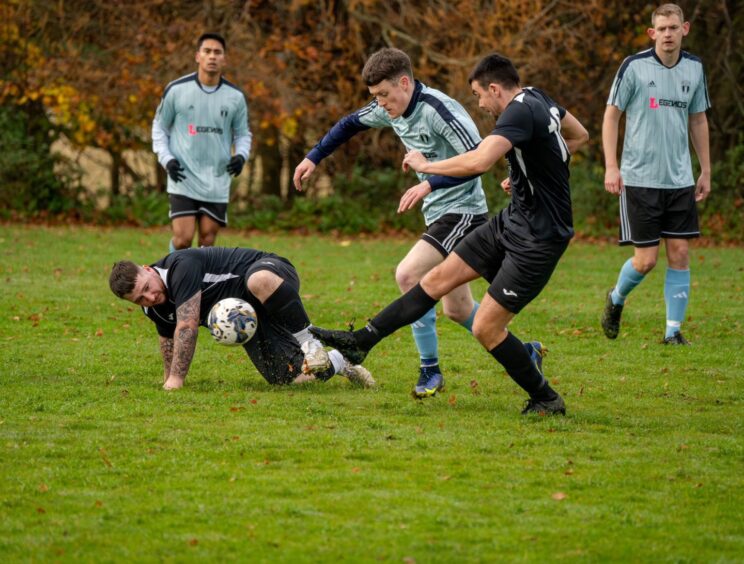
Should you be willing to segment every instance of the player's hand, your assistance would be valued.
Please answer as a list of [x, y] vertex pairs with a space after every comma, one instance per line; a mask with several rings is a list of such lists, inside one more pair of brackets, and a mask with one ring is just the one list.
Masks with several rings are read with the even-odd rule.
[[419, 150], [412, 150], [407, 152], [403, 160], [402, 167], [403, 171], [406, 172], [410, 169], [412, 169], [417, 172], [422, 172], [421, 169], [425, 166], [428, 161]]
[[711, 185], [710, 174], [701, 174], [697, 181], [695, 191], [695, 201], [699, 202], [705, 199], [709, 194], [711, 190]]
[[295, 187], [298, 191], [303, 191], [302, 181], [306, 180], [312, 174], [316, 167], [315, 163], [313, 163], [310, 159], [306, 158], [296, 167], [293, 178], [293, 182]]
[[511, 178], [507, 177], [500, 183], [500, 185], [502, 189], [507, 195], [511, 196], [511, 188], [510, 179]]
[[228, 173], [234, 177], [237, 177], [241, 172], [245, 163], [245, 158], [241, 155], [236, 155], [231, 158], [226, 168]]
[[399, 204], [398, 213], [403, 213], [413, 208], [415, 205], [432, 191], [429, 181], [427, 180], [416, 185], [408, 189], [401, 198]]
[[620, 171], [617, 167], [611, 167], [606, 169], [604, 185], [607, 192], [619, 196], [624, 189], [624, 185]]
[[180, 163], [177, 159], [172, 159], [167, 163], [166, 168], [167, 172], [172, 181], [176, 182], [180, 182], [186, 178], [185, 174], [183, 174], [184, 170]]

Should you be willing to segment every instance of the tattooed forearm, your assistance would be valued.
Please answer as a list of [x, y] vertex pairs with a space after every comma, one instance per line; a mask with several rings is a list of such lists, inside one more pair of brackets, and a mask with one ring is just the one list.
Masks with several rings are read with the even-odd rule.
[[163, 360], [164, 368], [164, 376], [163, 383], [167, 380], [170, 373], [170, 369], [172, 362], [173, 357], [174, 341], [170, 338], [160, 337], [160, 349]]
[[177, 308], [177, 324], [174, 336], [174, 345], [170, 367], [169, 377], [183, 382], [187, 374], [194, 354], [198, 332], [199, 313], [201, 298], [201, 292], [197, 292], [194, 296]]

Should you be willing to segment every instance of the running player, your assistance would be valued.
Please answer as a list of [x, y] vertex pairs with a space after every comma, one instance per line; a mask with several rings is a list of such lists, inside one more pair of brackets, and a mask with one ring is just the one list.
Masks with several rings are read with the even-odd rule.
[[[708, 123], [705, 112], [710, 106], [704, 70], [700, 59], [681, 50], [682, 39], [689, 32], [690, 24], [685, 22], [681, 8], [675, 4], [664, 4], [654, 11], [651, 20], [652, 26], [647, 31], [655, 46], [625, 59], [615, 77], [604, 116], [602, 134], [606, 168], [605, 191], [620, 197], [620, 245], [634, 245], [634, 255], [621, 267], [615, 287], [607, 293], [601, 324], [607, 337], [614, 340], [619, 333], [621, 316], [626, 297], [656, 265], [661, 238], [665, 241], [668, 266], [665, 275], [666, 328], [663, 344], [688, 345], [680, 330], [684, 319], [690, 293], [689, 240], [700, 236], [696, 203], [705, 199], [711, 190]], [[623, 112], [627, 114], [621, 169], [617, 163], [618, 122]], [[688, 140], [688, 129], [702, 169], [696, 183], [693, 177]]]
[[[227, 225], [227, 205], [229, 201], [231, 177], [239, 175], [250, 153], [252, 136], [248, 124], [248, 112], [245, 97], [240, 89], [221, 75], [226, 62], [226, 42], [220, 34], [206, 32], [198, 39], [196, 57], [198, 71], [171, 82], [166, 88], [154, 118], [152, 129], [153, 148], [160, 163], [168, 173], [167, 187], [173, 236], [170, 243], [170, 251], [189, 247], [198, 228], [198, 246], [210, 246], [214, 244], [219, 228]], [[234, 143], [235, 155], [230, 153]]]
[[[374, 99], [365, 107], [340, 119], [295, 169], [294, 184], [298, 190], [302, 190], [302, 182], [310, 176], [318, 163], [357, 133], [373, 128], [391, 127], [408, 151], [417, 148], [433, 160], [441, 160], [472, 150], [481, 140], [473, 120], [459, 103], [441, 92], [414, 80], [410, 58], [402, 50], [387, 48], [373, 54], [363, 68], [362, 77]], [[422, 208], [427, 230], [396, 268], [396, 280], [402, 293], [408, 291], [432, 268], [443, 261], [462, 238], [473, 229], [487, 221], [487, 206], [480, 179], [477, 175], [466, 178], [449, 178], [437, 175], [419, 174], [420, 185], [440, 189], [426, 198]], [[423, 398], [436, 394], [445, 384], [439, 363], [438, 342], [436, 331], [436, 311], [433, 306], [411, 325], [420, 358], [419, 379], [413, 391], [414, 397]], [[479, 305], [474, 301], [468, 283], [453, 288], [442, 298], [444, 314], [472, 332], [472, 324]]]
[[205, 326], [212, 305], [225, 298], [234, 297], [248, 301], [255, 308], [259, 321], [255, 335], [243, 347], [262, 376], [271, 384], [299, 383], [313, 379], [327, 380], [338, 372], [364, 388], [374, 386], [374, 380], [365, 368], [349, 364], [337, 350], [326, 352], [321, 345], [308, 331], [310, 323], [299, 295], [300, 282], [297, 272], [288, 260], [271, 253], [250, 249], [208, 247], [174, 252], [151, 265], [139, 266], [130, 261], [116, 262], [112, 269], [109, 282], [112, 293], [142, 307], [144, 314], [156, 324], [164, 366], [164, 389], [175, 389], [183, 387], [195, 350], [199, 324]]
[[[482, 276], [490, 283], [475, 317], [472, 333], [529, 396], [522, 413], [565, 413], [565, 402], [542, 375], [542, 348], [539, 342], [523, 344], [508, 328], [509, 321], [537, 296], [546, 284], [573, 234], [568, 165], [571, 153], [588, 140], [588, 134], [579, 121], [539, 89], [521, 87], [517, 71], [509, 59], [495, 53], [480, 61], [468, 79], [481, 108], [498, 117], [494, 130], [474, 150], [443, 161], [429, 161], [418, 151], [407, 153], [403, 165], [423, 173], [462, 176], [482, 174], [505, 155], [510, 171], [511, 204], [497, 215], [464, 238], [441, 264], [426, 274], [418, 284], [372, 319], [365, 328], [355, 331], [332, 331], [316, 328], [310, 330], [327, 344], [336, 347], [351, 360], [359, 363], [375, 344], [401, 327], [414, 321], [453, 288]], [[431, 191], [430, 187], [418, 185], [408, 190], [401, 199], [399, 211], [408, 210]]]

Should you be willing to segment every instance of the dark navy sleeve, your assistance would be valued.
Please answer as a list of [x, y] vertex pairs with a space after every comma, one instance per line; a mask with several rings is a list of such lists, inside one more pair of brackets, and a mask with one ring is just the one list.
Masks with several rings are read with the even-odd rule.
[[370, 129], [370, 127], [362, 123], [357, 112], [346, 116], [336, 123], [331, 129], [312, 150], [308, 153], [306, 157], [317, 165], [320, 161], [328, 156], [335, 151], [338, 147], [346, 142], [359, 132]]
[[476, 175], [465, 177], [444, 176], [440, 175], [435, 175], [426, 179], [430, 182], [432, 192], [436, 190], [449, 188], [463, 184], [479, 177], [481, 175]]
[[516, 146], [528, 141], [533, 137], [533, 119], [532, 112], [526, 103], [520, 102], [515, 100], [510, 103], [498, 119], [495, 128], [490, 135], [498, 135], [504, 137], [511, 142], [512, 146]]

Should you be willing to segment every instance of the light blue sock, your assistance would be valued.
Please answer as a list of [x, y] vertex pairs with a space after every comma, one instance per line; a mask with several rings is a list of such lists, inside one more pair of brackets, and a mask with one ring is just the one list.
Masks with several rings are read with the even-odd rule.
[[690, 270], [677, 270], [667, 267], [665, 279], [664, 293], [666, 305], [666, 330], [665, 337], [670, 337], [680, 330], [681, 324], [684, 320], [690, 292]]
[[420, 318], [411, 325], [414, 338], [421, 359], [426, 360], [430, 363], [436, 364], [438, 357], [438, 340], [436, 332], [436, 309], [433, 307]]
[[176, 249], [173, 242], [173, 239], [170, 239], [169, 244], [169, 252], [171, 253], [175, 252]]
[[474, 302], [473, 308], [468, 318], [464, 321], [459, 324], [466, 329], [471, 333], [472, 333], [473, 320], [478, 310], [479, 306], [479, 302]]
[[624, 264], [620, 271], [616, 285], [611, 294], [612, 300], [614, 305], [623, 305], [628, 295], [646, 276], [638, 272], [632, 265], [632, 259], [628, 259]]

